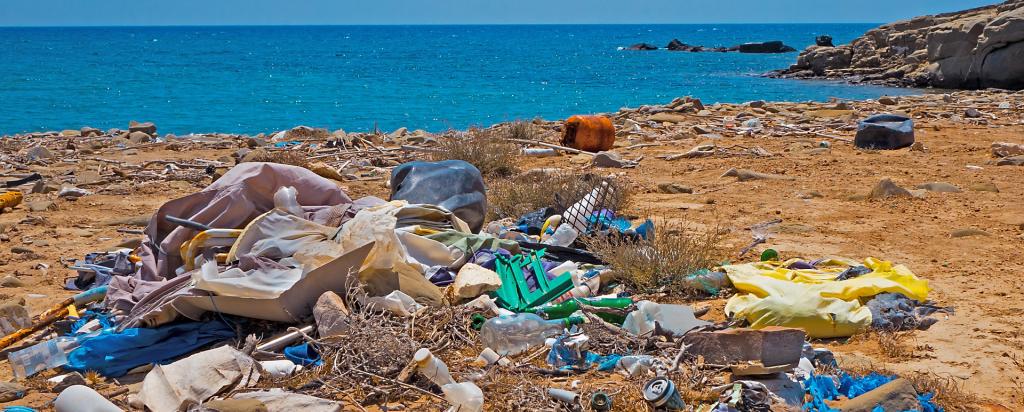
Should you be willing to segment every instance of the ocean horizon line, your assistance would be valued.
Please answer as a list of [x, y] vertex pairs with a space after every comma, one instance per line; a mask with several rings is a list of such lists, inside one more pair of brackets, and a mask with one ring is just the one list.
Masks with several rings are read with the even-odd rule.
[[505, 27], [555, 27], [562, 26], [566, 27], [583, 26], [706, 26], [710, 25], [731, 26], [779, 26], [844, 25], [880, 25], [884, 23], [872, 22], [782, 22], [746, 22], [740, 23], [710, 22], [708, 23], [556, 23], [456, 23], [434, 24], [405, 23], [399, 24], [253, 24], [218, 24], [214, 25], [194, 24], [180, 25], [176, 24], [160, 25], [109, 25], [105, 24], [91, 25], [0, 25], [0, 29], [49, 29], [72, 28], [220, 28], [224, 27], [237, 28], [262, 28], [295, 27], [305, 28], [314, 27], [477, 27], [482, 26]]

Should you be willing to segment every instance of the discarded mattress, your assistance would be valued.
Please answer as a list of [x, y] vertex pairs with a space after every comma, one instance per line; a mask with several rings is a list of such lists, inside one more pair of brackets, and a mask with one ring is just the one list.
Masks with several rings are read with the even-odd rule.
[[863, 263], [871, 272], [845, 280], [835, 280], [842, 272], [858, 262], [842, 260], [830, 260], [818, 263], [817, 269], [787, 269], [792, 262], [760, 262], [722, 266], [731, 282], [739, 293], [728, 300], [725, 310], [727, 315], [746, 319], [752, 328], [779, 326], [803, 328], [811, 338], [845, 337], [867, 329], [872, 323], [871, 310], [862, 301], [884, 292], [897, 293], [921, 302], [926, 301], [929, 290], [928, 281], [920, 279], [904, 266], [868, 257]]

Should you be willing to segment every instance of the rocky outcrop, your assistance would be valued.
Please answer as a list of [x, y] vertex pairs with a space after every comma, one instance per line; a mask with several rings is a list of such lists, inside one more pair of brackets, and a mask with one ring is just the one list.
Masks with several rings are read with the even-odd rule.
[[816, 36], [815, 41], [817, 46], [826, 47], [834, 47], [833, 40], [832, 36], [826, 35]]
[[782, 41], [768, 41], [770, 42], [750, 43], [745, 43], [738, 46], [738, 51], [742, 53], [784, 53], [797, 51], [796, 49], [784, 44]]
[[851, 81], [904, 86], [973, 89], [987, 88], [1024, 89], [1024, 0], [1012, 0], [1004, 3], [957, 12], [920, 17], [885, 25], [869, 31], [849, 44], [836, 47], [814, 45], [801, 52], [796, 63], [789, 68], [770, 74], [777, 77], [844, 79]]
[[639, 43], [630, 46], [626, 48], [626, 50], [637, 51], [645, 51], [655, 50], [659, 49], [655, 46], [645, 43]]

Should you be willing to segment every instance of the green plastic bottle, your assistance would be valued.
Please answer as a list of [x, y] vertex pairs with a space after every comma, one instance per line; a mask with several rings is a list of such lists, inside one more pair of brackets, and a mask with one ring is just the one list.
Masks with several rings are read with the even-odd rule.
[[[574, 313], [580, 309], [579, 302], [583, 303], [590, 306], [623, 309], [628, 307], [634, 303], [631, 298], [578, 298], [569, 300], [556, 304], [547, 304], [530, 309], [538, 315], [547, 319], [561, 319], [569, 317]], [[625, 314], [620, 315], [608, 313], [595, 313], [599, 318], [612, 323], [620, 325], [625, 321]]]

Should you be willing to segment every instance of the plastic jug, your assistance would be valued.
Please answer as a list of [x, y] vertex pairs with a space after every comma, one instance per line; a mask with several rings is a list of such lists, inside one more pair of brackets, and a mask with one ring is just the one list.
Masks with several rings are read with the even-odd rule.
[[571, 225], [567, 224], [563, 224], [558, 226], [553, 234], [542, 242], [543, 244], [564, 247], [568, 247], [576, 240], [580, 233]]
[[487, 320], [481, 328], [481, 339], [485, 347], [489, 347], [499, 354], [504, 355], [513, 355], [521, 353], [531, 347], [543, 345], [546, 338], [561, 334], [564, 329], [581, 322], [580, 318], [572, 318], [556, 320], [546, 320], [535, 314], [529, 313], [521, 313], [511, 316], [500, 316]]

